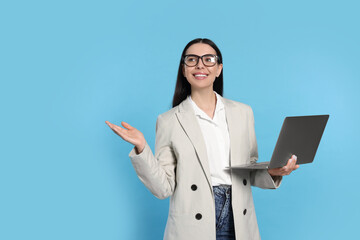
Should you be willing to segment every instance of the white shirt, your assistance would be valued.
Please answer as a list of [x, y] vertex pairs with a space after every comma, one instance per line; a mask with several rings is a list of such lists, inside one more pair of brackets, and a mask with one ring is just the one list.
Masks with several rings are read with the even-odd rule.
[[212, 120], [204, 111], [200, 109], [192, 99], [190, 95], [188, 97], [192, 105], [203, 135], [207, 150], [207, 154], [209, 163], [212, 185], [215, 186], [223, 184], [231, 185], [231, 179], [230, 172], [231, 171], [224, 169], [230, 165], [230, 141], [224, 106], [218, 94], [214, 91], [217, 100], [214, 115]]

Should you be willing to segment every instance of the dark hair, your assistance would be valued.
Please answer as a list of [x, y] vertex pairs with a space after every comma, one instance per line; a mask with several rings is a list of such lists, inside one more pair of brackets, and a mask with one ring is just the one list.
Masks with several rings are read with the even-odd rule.
[[[178, 105], [184, 100], [185, 100], [187, 96], [191, 94], [191, 86], [183, 74], [182, 67], [183, 69], [183, 60], [185, 56], [187, 49], [192, 45], [198, 43], [202, 43], [207, 44], [213, 48], [215, 50], [218, 57], [218, 63], [222, 63], [222, 57], [221, 53], [219, 49], [215, 44], [214, 42], [209, 39], [203, 38], [198, 38], [189, 42], [185, 47], [182, 53], [179, 66], [176, 85], [174, 94], [173, 99], [172, 107], [174, 107]], [[218, 94], [222, 96], [223, 94], [223, 71], [221, 71], [221, 74], [215, 80], [213, 86], [213, 90], [217, 92]]]

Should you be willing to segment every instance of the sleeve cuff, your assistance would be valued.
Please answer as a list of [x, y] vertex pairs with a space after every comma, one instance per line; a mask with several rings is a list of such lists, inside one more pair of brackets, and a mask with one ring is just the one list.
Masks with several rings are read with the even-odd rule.
[[275, 189], [279, 187], [281, 183], [282, 179], [282, 177], [280, 176], [272, 177], [267, 170], [268, 169], [264, 169], [262, 170], [255, 170], [251, 173], [252, 181], [252, 185], [265, 189]]
[[282, 176], [272, 176], [269, 174], [272, 179], [273, 183], [275, 187], [276, 188], [280, 187], [282, 179]]
[[132, 162], [136, 162], [141, 161], [147, 156], [149, 151], [151, 151], [150, 147], [147, 142], [146, 142], [145, 146], [142, 152], [138, 154], [136, 152], [135, 147], [135, 145], [132, 149], [129, 154], [129, 156]]

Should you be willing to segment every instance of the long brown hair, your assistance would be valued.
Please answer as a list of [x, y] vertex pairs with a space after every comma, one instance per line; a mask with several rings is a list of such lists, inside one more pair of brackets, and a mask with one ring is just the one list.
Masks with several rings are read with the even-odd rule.
[[[207, 44], [213, 48], [215, 50], [218, 57], [218, 64], [222, 63], [222, 57], [221, 53], [219, 49], [214, 42], [209, 39], [203, 38], [198, 38], [189, 42], [185, 47], [182, 53], [179, 66], [176, 85], [174, 94], [173, 99], [172, 107], [174, 107], [178, 105], [184, 100], [185, 100], [187, 96], [191, 94], [191, 86], [183, 74], [182, 67], [183, 69], [184, 59], [185, 55], [188, 48], [192, 45], [198, 43], [202, 43]], [[213, 90], [217, 92], [218, 94], [222, 96], [223, 94], [223, 70], [222, 70], [220, 75], [215, 80], [213, 86]]]

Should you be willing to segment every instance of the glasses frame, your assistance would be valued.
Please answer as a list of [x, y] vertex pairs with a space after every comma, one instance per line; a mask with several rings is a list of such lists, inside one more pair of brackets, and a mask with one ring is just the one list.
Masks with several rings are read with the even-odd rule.
[[[198, 65], [199, 61], [200, 58], [204, 66], [209, 67], [215, 66], [218, 62], [219, 64], [219, 57], [217, 55], [213, 54], [207, 54], [200, 56], [193, 54], [188, 54], [190, 55], [185, 55], [183, 58], [183, 62], [186, 66], [190, 67], [194, 67]], [[208, 65], [204, 63], [203, 57], [206, 57], [209, 56], [215, 57], [216, 60], [214, 64], [212, 65]], [[185, 60], [186, 60], [187, 56], [188, 58], [189, 56], [196, 57], [197, 60], [195, 65], [191, 66], [187, 65]]]

